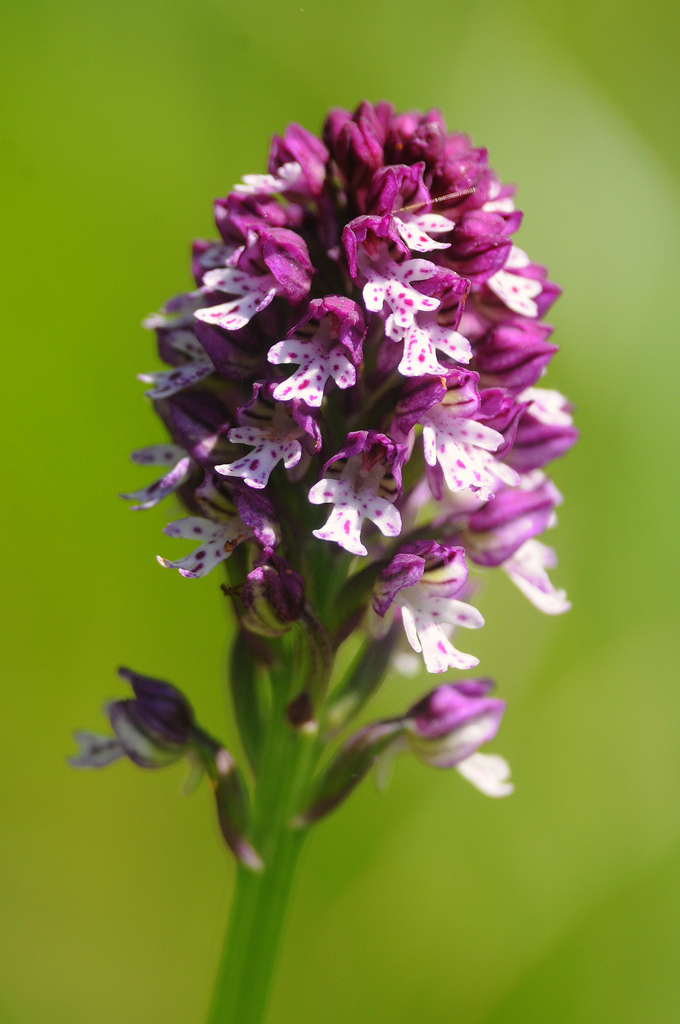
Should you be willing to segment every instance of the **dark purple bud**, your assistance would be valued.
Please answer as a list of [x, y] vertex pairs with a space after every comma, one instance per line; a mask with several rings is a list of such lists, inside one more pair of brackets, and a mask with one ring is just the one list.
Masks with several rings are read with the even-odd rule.
[[494, 326], [474, 345], [472, 367], [479, 371], [483, 386], [499, 386], [518, 391], [535, 384], [542, 374], [559, 347], [547, 341], [553, 331], [551, 326], [517, 317]]
[[578, 441], [579, 431], [571, 425], [542, 422], [526, 410], [519, 420], [513, 448], [506, 457], [506, 462], [519, 472], [527, 472], [544, 466], [549, 462], [564, 455]]
[[478, 208], [483, 204], [484, 186], [485, 180], [490, 174], [486, 149], [473, 147], [469, 137], [461, 133], [448, 133], [444, 141], [442, 155], [434, 172], [431, 189], [432, 195], [442, 195], [461, 192], [471, 188], [475, 189], [475, 193], [463, 197], [455, 202], [454, 207], [457, 214]]
[[540, 474], [536, 485], [530, 489], [513, 488], [501, 491], [480, 509], [470, 515], [464, 536], [465, 550], [472, 560], [483, 566], [498, 566], [508, 558], [528, 540], [541, 533], [552, 524], [554, 508], [561, 503], [562, 497], [551, 481]]
[[[273, 228], [296, 227], [291, 221], [291, 206], [283, 207], [274, 196], [258, 196], [245, 193], [232, 192], [225, 198], [215, 200], [214, 206], [215, 222], [218, 230], [225, 242], [241, 246], [247, 238], [250, 230], [264, 225]], [[292, 206], [292, 211], [297, 211], [297, 207]]]
[[138, 717], [148, 732], [167, 742], [185, 744], [189, 741], [195, 724], [193, 709], [182, 693], [172, 684], [136, 673], [127, 668], [119, 668], [118, 675], [130, 683], [134, 692], [136, 708]]
[[359, 117], [358, 121], [352, 120], [345, 122], [338, 134], [334, 147], [333, 154], [348, 186], [357, 193], [358, 204], [361, 209], [361, 195], [370, 185], [374, 172], [383, 165], [383, 144], [375, 125], [367, 117]]
[[291, 162], [296, 162], [300, 165], [306, 184], [305, 194], [312, 197], [318, 196], [323, 187], [329, 155], [327, 149], [319, 139], [298, 124], [293, 123], [287, 126], [283, 138], [274, 135], [271, 145], [269, 160], [269, 173], [275, 176], [282, 165]]
[[191, 705], [177, 688], [166, 682], [141, 675], [123, 667], [118, 674], [131, 684], [135, 698], [111, 702], [105, 708], [116, 738], [98, 736], [88, 733], [77, 733], [76, 737], [81, 745], [81, 754], [70, 762], [79, 767], [101, 767], [125, 755], [137, 765], [144, 768], [158, 768], [175, 762], [190, 753], [196, 738], [199, 734]]
[[443, 254], [444, 263], [461, 275], [479, 283], [484, 282], [504, 266], [511, 249], [511, 239], [505, 235], [505, 222], [500, 215], [479, 210], [475, 210], [466, 213], [457, 221], [454, 230], [448, 238], [452, 245]]
[[394, 109], [391, 103], [384, 101], [380, 101], [376, 105], [364, 100], [359, 104], [354, 112], [353, 119], [358, 122], [360, 118], [366, 119], [374, 128], [378, 137], [383, 144], [392, 123], [394, 115]]
[[267, 340], [263, 336], [256, 320], [252, 320], [243, 328], [231, 331], [225, 330], [215, 325], [196, 319], [194, 327], [195, 334], [219, 373], [226, 379], [241, 382], [246, 378], [254, 376], [266, 366]]
[[106, 710], [113, 729], [126, 755], [137, 765], [144, 768], [156, 768], [178, 761], [185, 755], [190, 744], [195, 726], [192, 708], [184, 696], [171, 684], [137, 674], [128, 669], [121, 668], [118, 674], [130, 683], [135, 693], [135, 698], [110, 703]]
[[409, 112], [395, 117], [385, 144], [386, 158], [389, 162], [412, 164], [423, 160], [429, 167], [438, 164], [443, 151], [446, 134], [446, 126], [443, 116], [439, 110], [433, 109], [424, 114], [417, 112]]
[[324, 143], [329, 151], [333, 154], [340, 133], [344, 127], [352, 118], [351, 112], [342, 108], [334, 108], [329, 111], [325, 121], [322, 134]]
[[422, 203], [422, 212], [429, 211], [430, 195], [423, 181], [424, 163], [418, 163], [413, 166], [401, 165], [383, 167], [374, 174], [367, 196], [366, 207], [370, 214], [381, 216], [397, 212], [404, 206]]
[[247, 629], [255, 634], [272, 637], [282, 636], [301, 617], [305, 604], [305, 590], [304, 581], [300, 575], [294, 571], [286, 560], [277, 556], [271, 556], [268, 562], [253, 569], [247, 576], [240, 595], [241, 604], [243, 608], [242, 623]]
[[503, 435], [505, 441], [494, 453], [496, 459], [502, 459], [510, 451], [514, 443], [519, 420], [526, 407], [526, 403], [517, 402], [512, 394], [501, 388], [491, 388], [480, 391], [480, 408], [476, 418]]
[[211, 390], [195, 388], [190, 391], [181, 392], [156, 403], [156, 410], [166, 425], [174, 441], [188, 452], [201, 467], [208, 468], [230, 460], [238, 449], [229, 443], [227, 435], [235, 421], [234, 410], [226, 405], [224, 400]]

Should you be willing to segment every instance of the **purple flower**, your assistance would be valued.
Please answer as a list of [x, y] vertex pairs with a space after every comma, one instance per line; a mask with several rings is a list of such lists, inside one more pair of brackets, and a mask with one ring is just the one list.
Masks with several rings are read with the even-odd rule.
[[505, 709], [505, 701], [487, 696], [493, 684], [487, 679], [474, 679], [454, 684], [445, 684], [438, 687], [415, 704], [404, 717], [406, 723], [405, 736], [410, 750], [426, 763], [437, 768], [455, 767], [466, 779], [488, 796], [501, 797], [511, 794], [514, 788], [508, 780], [509, 770], [507, 763], [499, 755], [478, 754], [478, 748], [492, 740], [498, 731]]
[[467, 582], [468, 572], [463, 548], [452, 544], [442, 544], [432, 541], [419, 541], [401, 548], [379, 575], [373, 594], [373, 607], [379, 616], [385, 617], [393, 604], [399, 607], [408, 642], [416, 652], [421, 652], [428, 672], [441, 673], [449, 668], [468, 669], [478, 664], [478, 659], [457, 650], [450, 641], [449, 634], [453, 627], [480, 628], [485, 622], [477, 609], [457, 598]]
[[[322, 403], [327, 382], [332, 378], [336, 385], [343, 390], [356, 384], [356, 366], [361, 362], [362, 346], [366, 331], [362, 310], [355, 302], [344, 297], [331, 295], [311, 302], [305, 316], [289, 333], [288, 340], [276, 342], [269, 350], [268, 361], [274, 364], [298, 363], [298, 371], [274, 388], [272, 394], [275, 399], [282, 401], [297, 399], [317, 409]], [[308, 325], [317, 325], [311, 337], [303, 336]]]
[[310, 197], [317, 197], [322, 190], [326, 179], [326, 165], [329, 155], [325, 146], [312, 134], [298, 124], [291, 124], [286, 129], [283, 137], [273, 136], [269, 159], [269, 173], [278, 178], [283, 167], [288, 167], [293, 163], [300, 169], [296, 179], [297, 187], [289, 189]]
[[565, 398], [558, 392], [540, 388], [528, 388], [518, 397], [529, 404], [519, 421], [514, 444], [507, 458], [508, 463], [521, 472], [525, 472], [545, 466], [548, 462], [565, 454], [578, 440], [578, 431], [573, 425], [569, 404]]
[[505, 701], [487, 696], [494, 683], [487, 679], [468, 679], [455, 684], [443, 684], [425, 696], [400, 717], [371, 723], [358, 731], [346, 741], [319, 780], [311, 802], [293, 823], [302, 826], [311, 824], [339, 806], [372, 768], [376, 768], [379, 786], [386, 784], [393, 759], [397, 754], [411, 752], [428, 765], [439, 768], [454, 768], [485, 795], [498, 798], [510, 795], [514, 788], [509, 780], [510, 768], [501, 756], [478, 753], [480, 747], [494, 739], [505, 711]]
[[[565, 452], [577, 438], [566, 399], [536, 385], [556, 351], [543, 317], [559, 293], [544, 269], [513, 243], [522, 215], [515, 205], [515, 186], [504, 184], [489, 165], [487, 153], [462, 133], [448, 132], [440, 111], [396, 113], [389, 103], [363, 103], [353, 112], [336, 108], [327, 116], [322, 140], [295, 123], [273, 138], [266, 173], [248, 175], [214, 206], [219, 238], [194, 242], [191, 265], [198, 289], [172, 299], [145, 323], [157, 333], [159, 354], [170, 368], [145, 375], [156, 409], [170, 430], [172, 445], [140, 449], [167, 469], [159, 479], [127, 496], [148, 509], [168, 493], [180, 494], [191, 515], [165, 528], [173, 536], [195, 535], [202, 543], [192, 555], [168, 563], [189, 576], [202, 575], [242, 544], [255, 553], [249, 564], [274, 555], [298, 564], [290, 548], [293, 527], [304, 562], [314, 561], [314, 546], [329, 541], [375, 565], [373, 580], [398, 552], [393, 542], [406, 531], [449, 525], [474, 562], [504, 568], [539, 604], [566, 603], [546, 584], [550, 550], [534, 546], [535, 536], [554, 520], [550, 483], [528, 484], [526, 474]], [[413, 643], [423, 644], [402, 588], [398, 604]], [[319, 527], [313, 505], [332, 504], [326, 525]]]
[[305, 242], [293, 231], [283, 228], [271, 228], [263, 226], [249, 228], [246, 242], [229, 257], [225, 267], [207, 271], [203, 279], [203, 288], [208, 293], [220, 292], [238, 296], [232, 300], [196, 310], [196, 319], [230, 330], [236, 330], [245, 326], [255, 314], [267, 307], [277, 294], [285, 297], [291, 306], [298, 304], [308, 292], [314, 271]]
[[[479, 659], [457, 649], [456, 629], [479, 629], [485, 622], [473, 603], [468, 568], [499, 569], [544, 613], [559, 614], [569, 607], [565, 592], [548, 579], [556, 554], [538, 538], [554, 524], [561, 497], [543, 469], [572, 446], [578, 436], [567, 399], [540, 384], [557, 349], [544, 318], [561, 290], [514, 240], [522, 219], [513, 186], [502, 181], [467, 135], [449, 131], [439, 110], [397, 112], [387, 103], [361, 103], [355, 111], [331, 110], [320, 138], [294, 123], [272, 139], [267, 163], [214, 202], [216, 237], [197, 239], [190, 250], [194, 289], [172, 298], [144, 324], [155, 333], [162, 369], [140, 375], [152, 405], [168, 431], [168, 442], [136, 450], [132, 461], [159, 468], [157, 479], [123, 496], [147, 510], [173, 494], [186, 510], [164, 528], [167, 536], [192, 543], [190, 553], [158, 562], [190, 579], [204, 576], [229, 559], [226, 588], [240, 622], [231, 660], [231, 686], [241, 737], [257, 782], [258, 760], [279, 726], [293, 743], [306, 731], [330, 743], [368, 701], [390, 663], [410, 645], [431, 673], [471, 669]], [[337, 805], [368, 771], [404, 749], [435, 766], [454, 767], [490, 796], [510, 792], [506, 762], [477, 749], [496, 734], [504, 708], [481, 679], [441, 685], [406, 713], [362, 727], [322, 763], [308, 808], [290, 808], [306, 824]], [[223, 835], [238, 857], [255, 868], [260, 861], [248, 843], [248, 805], [233, 757], [195, 725], [190, 707], [170, 685], [148, 680], [135, 685], [135, 698], [110, 705], [114, 737], [83, 736], [79, 764], [101, 765], [126, 754], [145, 766], [197, 758], [213, 783]], [[333, 676], [334, 655], [353, 632], [357, 655], [340, 680]]]
[[484, 566], [493, 567], [501, 565], [527, 541], [555, 524], [554, 508], [564, 500], [554, 484], [541, 473], [535, 473], [524, 478], [519, 488], [504, 489], [469, 517], [464, 535], [466, 552], [473, 561]]
[[133, 462], [142, 465], [157, 465], [171, 468], [159, 479], [141, 489], [120, 496], [126, 499], [138, 502], [130, 508], [134, 510], [142, 510], [152, 508], [165, 497], [174, 492], [186, 482], [190, 474], [191, 460], [184, 449], [172, 444], [162, 444], [149, 446], [132, 452], [130, 457]]
[[118, 674], [132, 686], [134, 698], [110, 702], [104, 709], [114, 732], [114, 737], [79, 731], [74, 734], [80, 752], [68, 760], [72, 766], [82, 768], [102, 768], [125, 756], [141, 769], [156, 769], [165, 767], [185, 758], [191, 765], [190, 787], [194, 787], [205, 773], [209, 776], [215, 794], [218, 818], [224, 839], [239, 861], [254, 872], [262, 870], [262, 861], [247, 838], [249, 827], [246, 798], [235, 762], [231, 754], [196, 723], [192, 707], [184, 695], [170, 683], [141, 675], [123, 667]]
[[340, 476], [324, 477], [309, 490], [309, 501], [314, 504], [334, 503], [334, 509], [323, 529], [314, 530], [313, 535], [323, 540], [333, 540], [352, 554], [365, 555], [369, 553], [360, 538], [362, 525], [365, 519], [371, 520], [386, 537], [397, 537], [401, 530], [401, 518], [394, 505], [401, 488], [401, 469], [406, 453], [405, 446], [397, 444], [385, 435], [370, 431], [363, 431], [348, 435], [342, 449], [326, 463], [324, 473], [332, 466], [342, 465]]
[[558, 349], [547, 341], [553, 330], [547, 325], [531, 320], [513, 318], [493, 325], [475, 346], [473, 368], [479, 371], [484, 386], [499, 386], [518, 391], [535, 384]]
[[192, 708], [182, 693], [169, 683], [141, 675], [122, 667], [118, 674], [131, 684], [135, 698], [110, 702], [105, 709], [116, 737], [116, 741], [98, 743], [91, 738], [93, 734], [80, 733], [81, 751], [70, 763], [78, 767], [101, 767], [125, 755], [141, 768], [157, 768], [176, 762], [187, 754], [196, 727]]

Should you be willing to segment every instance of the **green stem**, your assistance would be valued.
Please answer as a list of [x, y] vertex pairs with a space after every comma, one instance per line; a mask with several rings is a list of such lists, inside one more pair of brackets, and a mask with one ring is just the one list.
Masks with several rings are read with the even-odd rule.
[[295, 731], [287, 724], [282, 708], [272, 709], [270, 728], [258, 777], [253, 811], [254, 823], [254, 845], [264, 860], [265, 868], [261, 874], [256, 874], [239, 865], [229, 926], [219, 967], [208, 1024], [260, 1024], [264, 1019], [284, 927], [286, 913], [298, 858], [306, 835], [306, 829], [291, 829], [291, 820], [299, 808], [301, 797], [308, 785], [320, 749], [316, 737]]

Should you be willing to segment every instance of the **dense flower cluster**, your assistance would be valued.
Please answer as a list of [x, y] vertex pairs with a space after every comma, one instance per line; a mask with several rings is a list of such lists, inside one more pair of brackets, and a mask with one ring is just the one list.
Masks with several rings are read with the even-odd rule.
[[[192, 553], [158, 562], [188, 578], [202, 577], [229, 557], [229, 587], [242, 627], [262, 645], [300, 621], [333, 652], [352, 630], [364, 630], [369, 649], [396, 653], [402, 635], [431, 673], [472, 669], [479, 659], [454, 647], [453, 630], [481, 628], [483, 617], [471, 603], [470, 567], [501, 568], [539, 609], [551, 615], [568, 610], [567, 598], [548, 578], [555, 554], [536, 537], [555, 524], [555, 507], [563, 500], [543, 468], [573, 445], [577, 437], [567, 400], [556, 391], [537, 386], [556, 350], [543, 319], [560, 290], [513, 240], [523, 215], [514, 205], [514, 187], [503, 184], [466, 135], [448, 132], [440, 112], [396, 114], [388, 103], [362, 103], [354, 113], [333, 109], [324, 126], [323, 141], [294, 123], [272, 141], [267, 174], [248, 175], [214, 206], [218, 239], [193, 243], [194, 289], [173, 299], [144, 323], [156, 332], [159, 355], [170, 369], [139, 375], [172, 440], [132, 453], [134, 462], [164, 467], [160, 480], [125, 496], [146, 510], [176, 492], [191, 513], [164, 528], [169, 537], [196, 540]], [[497, 731], [503, 704], [485, 696], [487, 684], [476, 680], [440, 686], [403, 718], [358, 732], [342, 753], [356, 781], [362, 775], [352, 757], [359, 751], [367, 767], [386, 749], [409, 748], [429, 763], [453, 766], [494, 796], [508, 791], [504, 768], [479, 766], [475, 749]], [[335, 729], [361, 707], [372, 688], [361, 671], [331, 694], [325, 710]], [[320, 688], [308, 685], [308, 718], [318, 717]], [[482, 724], [459, 733], [472, 705]]]

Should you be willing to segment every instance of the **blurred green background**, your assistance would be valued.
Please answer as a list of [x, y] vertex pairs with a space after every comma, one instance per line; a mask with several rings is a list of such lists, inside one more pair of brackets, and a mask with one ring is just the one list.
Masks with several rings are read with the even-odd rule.
[[[527, 1024], [667, 1024], [680, 1018], [680, 707], [677, 619], [680, 149], [677, 53], [680, 7], [669, 0], [561, 0], [513, 2], [257, 0], [7, 0], [0, 13], [2, 45], [3, 370], [2, 433], [6, 448], [2, 598], [4, 694], [0, 721], [3, 783], [0, 807], [0, 1021], [5, 1024], [201, 1024], [232, 890], [233, 868], [218, 841], [207, 790], [180, 798], [181, 769], [146, 775], [123, 763], [99, 775], [66, 768], [73, 726], [100, 729], [102, 700], [124, 693], [113, 671], [120, 662], [174, 681], [189, 693], [205, 726], [231, 739], [222, 690], [227, 624], [217, 574], [193, 583], [156, 566], [154, 554], [177, 555], [160, 532], [173, 508], [132, 515], [115, 494], [147, 482], [126, 453], [163, 437], [133, 375], [158, 365], [140, 318], [188, 284], [188, 241], [211, 233], [211, 203], [246, 172], [264, 171], [269, 136], [293, 119], [316, 131], [328, 106], [388, 98], [400, 108], [442, 106], [451, 128], [470, 131], [505, 180], [517, 181], [525, 220], [519, 241], [566, 290], [553, 316], [562, 350], [546, 381], [576, 402], [583, 441], [554, 472], [566, 499], [554, 541], [574, 611], [555, 621], [539, 615], [505, 579], [491, 579], [482, 602], [488, 626], [469, 644], [511, 705], [495, 748], [511, 760], [518, 792], [508, 801], [488, 801], [459, 778], [402, 758], [386, 795], [368, 783], [312, 835], [303, 863], [268, 1024]], [[428, 683], [394, 678], [378, 699], [376, 711], [399, 711]]]

